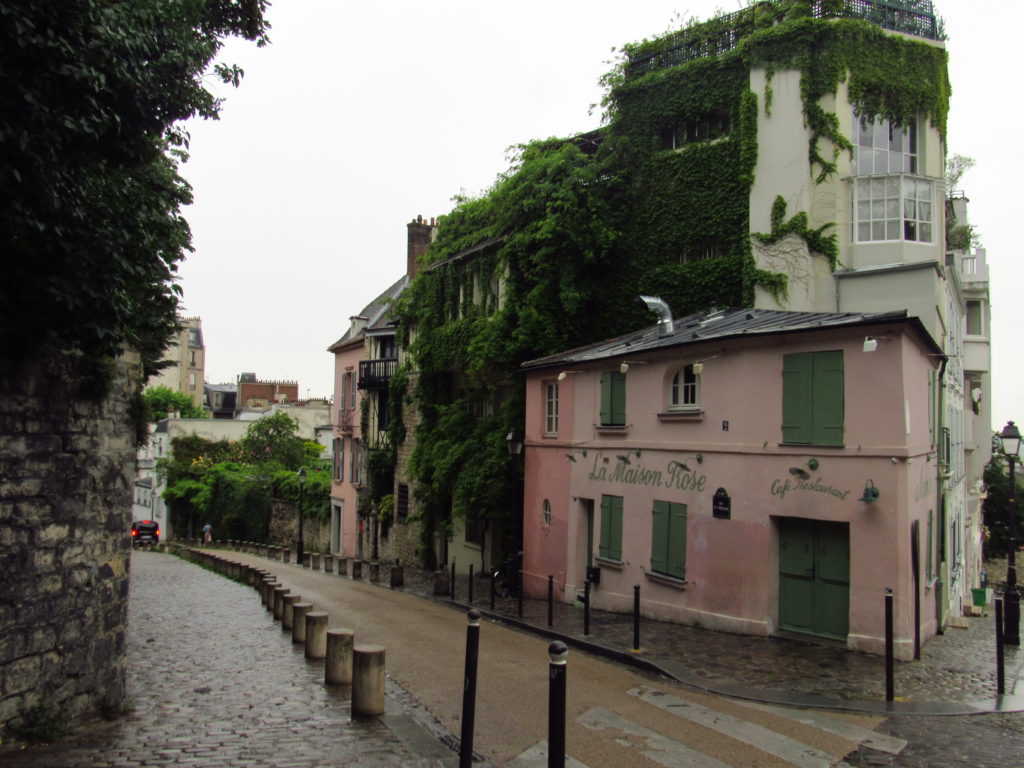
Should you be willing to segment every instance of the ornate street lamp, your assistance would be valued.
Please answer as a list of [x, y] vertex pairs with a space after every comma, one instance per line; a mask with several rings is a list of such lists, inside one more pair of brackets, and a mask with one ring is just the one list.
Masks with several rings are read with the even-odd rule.
[[306, 469], [304, 467], [297, 471], [297, 481], [299, 485], [300, 492], [299, 503], [299, 518], [298, 537], [296, 549], [297, 551], [297, 562], [300, 566], [303, 565], [304, 547], [304, 538], [303, 534], [304, 524], [304, 487], [307, 477]]
[[1015, 465], [1019, 452], [1021, 441], [1021, 434], [1013, 421], [1009, 421], [1000, 434], [1003, 454], [1008, 461], [1010, 490], [1007, 505], [1008, 535], [1008, 548], [1003, 640], [1005, 644], [1019, 646], [1020, 642], [1019, 628], [1020, 616], [1020, 595], [1017, 587], [1016, 568], [1016, 550], [1017, 546], [1015, 534], [1016, 529], [1015, 508]]
[[507, 434], [506, 441], [509, 455], [519, 455], [522, 453], [524, 445], [524, 439], [522, 434], [517, 431], [512, 431]]

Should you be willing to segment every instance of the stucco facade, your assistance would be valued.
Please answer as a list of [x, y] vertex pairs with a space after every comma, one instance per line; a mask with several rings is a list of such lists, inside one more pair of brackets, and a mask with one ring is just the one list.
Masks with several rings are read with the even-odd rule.
[[[828, 328], [801, 327], [800, 332], [728, 333], [710, 340], [664, 341], [636, 352], [628, 342], [589, 354], [576, 352], [527, 364], [527, 391], [524, 514], [525, 583], [528, 595], [542, 597], [551, 573], [561, 600], [575, 601], [591, 569], [593, 606], [624, 612], [632, 609], [634, 584], [640, 586], [643, 616], [741, 633], [770, 635], [787, 630], [843, 640], [851, 648], [879, 654], [884, 650], [884, 597], [886, 588], [895, 590], [897, 656], [912, 659], [915, 645], [936, 632], [936, 553], [928, 548], [934, 524], [937, 474], [929, 406], [929, 379], [942, 359], [937, 347], [914, 319], [872, 325], [870, 317], [833, 315]], [[783, 439], [784, 369], [788, 360], [825, 351], [841, 359], [841, 437], [836, 444], [794, 444]], [[624, 362], [625, 420], [622, 426], [603, 426], [602, 377], [615, 374]], [[671, 405], [673, 379], [682, 368], [700, 361], [697, 404]], [[550, 430], [550, 386], [557, 385], [557, 430]], [[657, 530], [659, 513], [671, 510], [668, 527]], [[622, 517], [608, 541], [616, 504]], [[865, 351], [865, 337], [878, 338], [875, 351]], [[871, 487], [879, 490], [877, 501], [862, 501]], [[804, 313], [781, 313], [800, 325]], [[658, 539], [670, 530], [672, 544]], [[814, 573], [793, 573], [806, 565]]]

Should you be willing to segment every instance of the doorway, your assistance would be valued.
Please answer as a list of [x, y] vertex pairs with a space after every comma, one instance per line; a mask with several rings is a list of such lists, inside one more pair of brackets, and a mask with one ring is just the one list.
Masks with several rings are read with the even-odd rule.
[[781, 629], [845, 641], [848, 635], [849, 619], [849, 524], [798, 518], [779, 518], [779, 625]]

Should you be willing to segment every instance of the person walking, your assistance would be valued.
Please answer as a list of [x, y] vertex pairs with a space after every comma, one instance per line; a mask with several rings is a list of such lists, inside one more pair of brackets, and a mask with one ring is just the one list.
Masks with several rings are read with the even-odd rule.
[[208, 544], [212, 543], [212, 526], [208, 523], [203, 526], [204, 543]]

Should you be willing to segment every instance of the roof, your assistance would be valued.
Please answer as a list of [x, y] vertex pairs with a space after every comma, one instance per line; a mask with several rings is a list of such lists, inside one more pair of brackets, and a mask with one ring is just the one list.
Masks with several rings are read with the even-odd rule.
[[870, 313], [821, 313], [755, 309], [731, 308], [697, 313], [673, 320], [674, 331], [660, 336], [658, 325], [612, 339], [523, 363], [521, 368], [527, 370], [573, 363], [577, 364], [620, 357], [624, 355], [697, 345], [713, 340], [720, 340], [876, 325], [883, 323], [904, 323], [910, 325], [933, 352], [942, 356], [942, 351], [925, 329], [918, 318], [908, 316], [906, 310]]
[[372, 301], [358, 313], [357, 317], [366, 319], [366, 325], [354, 335], [351, 328], [339, 339], [328, 347], [328, 351], [333, 351], [351, 341], [355, 341], [359, 334], [368, 331], [379, 330], [387, 326], [391, 319], [390, 310], [393, 302], [409, 284], [408, 275], [404, 275]]

